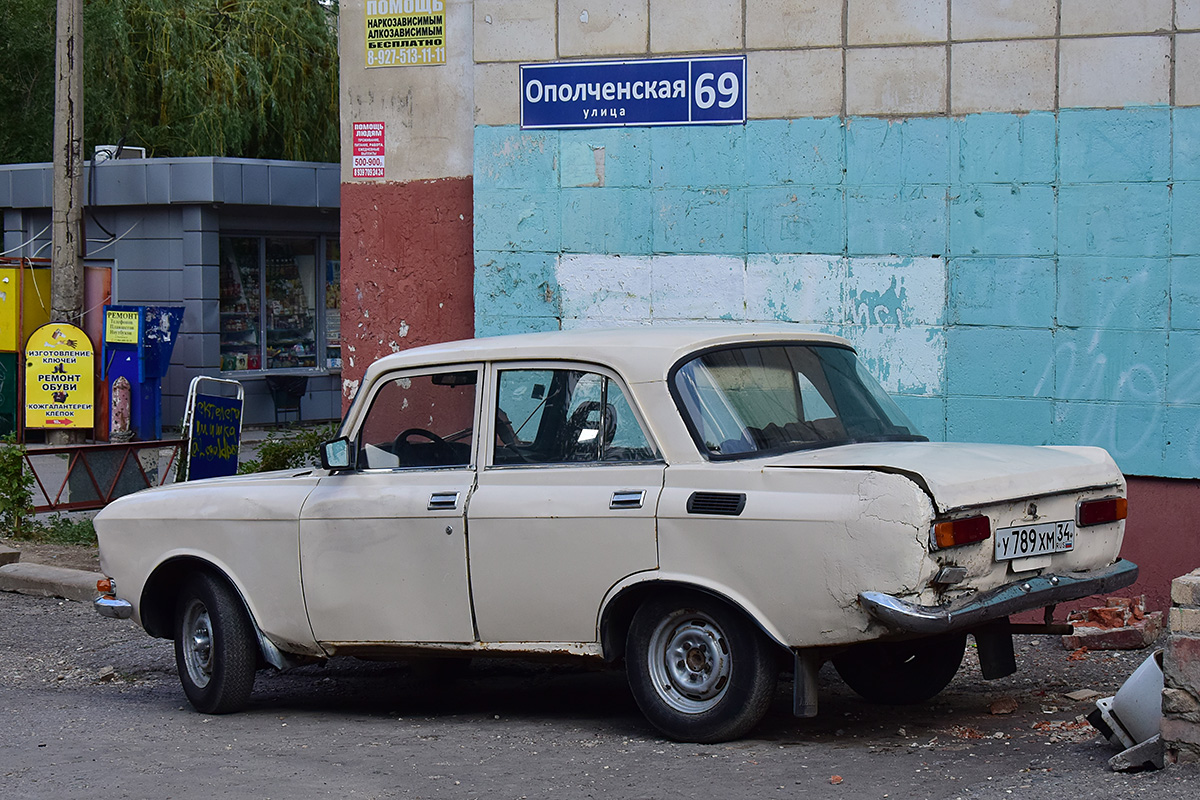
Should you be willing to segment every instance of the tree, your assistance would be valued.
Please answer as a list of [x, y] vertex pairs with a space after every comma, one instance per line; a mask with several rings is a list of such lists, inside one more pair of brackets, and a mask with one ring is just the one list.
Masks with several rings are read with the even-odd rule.
[[[147, 147], [148, 154], [158, 156], [228, 156], [330, 161], [339, 159], [336, 5], [316, 0], [87, 0], [84, 15], [86, 148], [123, 141], [125, 145]], [[21, 119], [20, 131], [0, 122], [0, 163], [49, 160], [53, 83], [53, 0], [4, 0], [0, 9], [0, 57], [7, 66], [0, 73], [0, 111], [8, 120]]]
[[55, 0], [4, 0], [0, 5], [0, 126], [0, 163], [31, 161], [50, 161], [52, 141], [55, 77]]

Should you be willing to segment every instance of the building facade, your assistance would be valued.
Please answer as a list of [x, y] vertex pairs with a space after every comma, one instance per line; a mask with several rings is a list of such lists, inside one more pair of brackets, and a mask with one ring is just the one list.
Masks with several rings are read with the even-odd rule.
[[[694, 0], [623, 0], [596, 5], [583, 0], [347, 0], [341, 7], [345, 290], [358, 305], [343, 333], [356, 358], [343, 374], [344, 399], [371, 358], [396, 348], [455, 337], [588, 326], [670, 324], [685, 321], [783, 321], [848, 337], [918, 426], [933, 439], [1105, 446], [1130, 478], [1132, 505], [1126, 554], [1153, 574], [1200, 562], [1200, 535], [1179, 523], [1200, 493], [1200, 38], [1200, 0]], [[522, 64], [744, 55], [745, 124], [522, 129]], [[443, 14], [444, 64], [370, 65], [379, 25], [421, 10]], [[383, 174], [355, 174], [355, 123], [383, 123]], [[570, 84], [569, 94], [596, 98], [592, 110], [623, 114], [629, 90]], [[1160, 575], [1146, 587], [1161, 608], [1167, 585]]]
[[[339, 182], [337, 165], [230, 158], [140, 158], [91, 162], [86, 171], [86, 265], [90, 273], [103, 272], [111, 304], [183, 306], [185, 314], [168, 373], [162, 383], [164, 426], [176, 427], [181, 423], [190, 380], [199, 375], [237, 379], [246, 389], [245, 424], [274, 423], [276, 407], [268, 379], [305, 378], [299, 412], [284, 419], [326, 420], [340, 418], [340, 295]], [[3, 253], [10, 258], [38, 259], [50, 253], [51, 164], [0, 165], [0, 210], [3, 214]], [[102, 306], [107, 298], [93, 296], [93, 305]], [[100, 309], [84, 309], [89, 318]], [[49, 297], [39, 298], [48, 311]], [[93, 344], [99, 360], [100, 340]]]

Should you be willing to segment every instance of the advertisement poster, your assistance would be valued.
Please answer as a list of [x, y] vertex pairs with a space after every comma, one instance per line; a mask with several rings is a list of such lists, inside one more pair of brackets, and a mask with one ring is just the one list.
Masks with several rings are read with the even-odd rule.
[[444, 64], [446, 60], [445, 37], [445, 0], [366, 0], [365, 63], [366, 68], [379, 67], [418, 66]]
[[90, 340], [80, 328], [64, 323], [50, 323], [35, 330], [27, 342], [25, 356], [25, 426], [29, 428], [88, 429], [94, 425], [94, 354]]
[[105, 310], [105, 342], [112, 344], [138, 344], [139, 315], [138, 311]]
[[381, 122], [355, 122], [352, 126], [353, 133], [352, 148], [352, 178], [385, 178], [385, 124]]

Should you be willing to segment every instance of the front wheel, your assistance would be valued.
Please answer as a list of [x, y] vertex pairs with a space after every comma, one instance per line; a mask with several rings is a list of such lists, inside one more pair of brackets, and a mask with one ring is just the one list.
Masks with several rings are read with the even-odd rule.
[[240, 710], [246, 706], [252, 689], [257, 663], [257, 651], [252, 626], [240, 600], [227, 585], [208, 574], [200, 573], [189, 578], [180, 596], [175, 619], [175, 651], [178, 674], [189, 702], [201, 713], [222, 714]]
[[856, 693], [871, 702], [895, 705], [922, 703], [937, 695], [949, 684], [959, 669], [965, 650], [966, 634], [952, 633], [933, 637], [901, 641], [873, 641], [858, 645], [834, 657], [833, 663], [840, 676]]
[[702, 595], [678, 594], [649, 600], [636, 612], [628, 634], [626, 656], [628, 680], [636, 701], [649, 722], [666, 736], [681, 741], [709, 743], [731, 740], [744, 735], [763, 718], [771, 702], [780, 668], [772, 644], [745, 617], [719, 601]]

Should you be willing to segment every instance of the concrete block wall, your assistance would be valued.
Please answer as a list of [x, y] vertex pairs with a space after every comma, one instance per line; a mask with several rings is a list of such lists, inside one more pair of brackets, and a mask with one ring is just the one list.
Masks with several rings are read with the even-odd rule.
[[[703, 0], [693, 3], [630, 0], [593, 7], [584, 0], [476, 0], [474, 12], [475, 331], [478, 335], [596, 325], [665, 324], [694, 320], [786, 321], [847, 336], [930, 438], [1105, 446], [1128, 475], [1200, 478], [1200, 228], [1200, 97], [1200, 1], [992, 0]], [[636, 57], [745, 52], [749, 120], [745, 126], [519, 131], [517, 86], [520, 62]]]
[[1164, 651], [1164, 675], [1162, 736], [1168, 761], [1200, 763], [1200, 569], [1172, 581], [1171, 591], [1172, 606], [1169, 615], [1170, 635]]

